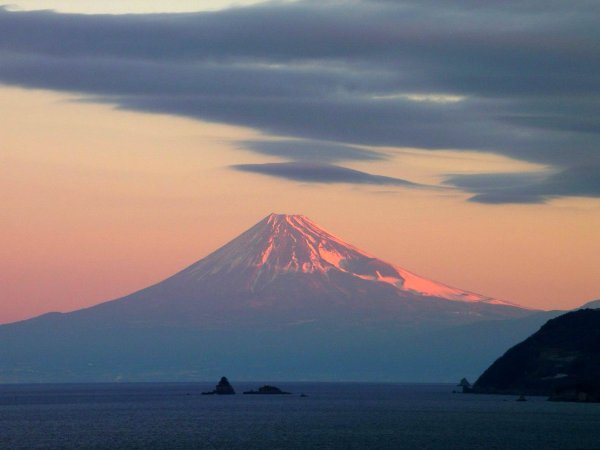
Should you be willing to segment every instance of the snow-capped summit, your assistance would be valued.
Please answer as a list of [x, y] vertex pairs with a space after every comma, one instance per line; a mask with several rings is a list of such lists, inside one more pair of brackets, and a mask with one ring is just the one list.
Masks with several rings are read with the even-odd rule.
[[455, 288], [421, 277], [395, 265], [382, 261], [344, 241], [321, 228], [307, 217], [302, 215], [270, 214], [253, 227], [226, 245], [180, 274], [200, 280], [208, 280], [212, 278], [243, 273], [243, 284], [256, 292], [259, 287], [264, 288], [278, 276], [286, 274], [300, 273], [328, 279], [332, 283], [336, 282], [329, 276], [335, 273], [344, 274], [365, 282], [388, 285], [397, 290], [400, 295], [405, 294], [433, 297], [456, 301], [492, 303], [515, 306], [510, 303]]
[[147, 324], [182, 323], [214, 327], [270, 326], [309, 321], [326, 321], [330, 323], [361, 324], [365, 323], [414, 324], [429, 322], [452, 324], [527, 315], [529, 311], [512, 304], [429, 280], [392, 264], [378, 259], [325, 231], [304, 215], [271, 214], [230, 242], [182, 271], [157, 284], [119, 299], [72, 313], [86, 315], [99, 314], [112, 320]]

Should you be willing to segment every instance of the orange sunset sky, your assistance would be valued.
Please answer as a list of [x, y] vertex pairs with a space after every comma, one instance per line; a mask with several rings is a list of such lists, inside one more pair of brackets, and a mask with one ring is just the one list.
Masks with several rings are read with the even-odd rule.
[[[292, 128], [217, 115], [207, 116], [130, 107], [102, 92], [26, 81], [0, 71], [0, 116], [3, 122], [0, 149], [0, 323], [8, 323], [52, 311], [70, 311], [118, 297], [157, 282], [212, 252], [270, 213], [303, 214], [337, 236], [374, 255], [416, 273], [447, 284], [533, 308], [569, 309], [600, 297], [600, 203], [596, 194], [580, 191], [539, 196], [533, 201], [468, 201], [479, 191], [446, 182], [449, 175], [508, 174], [545, 174], [563, 170], [562, 160], [537, 157], [518, 158], [512, 152], [451, 145], [433, 150], [427, 145], [409, 145], [401, 139], [369, 142], [367, 138], [328, 137], [321, 133], [301, 135]], [[410, 188], [394, 181], [358, 183], [347, 180], [316, 181], [267, 174], [232, 166], [288, 162], [289, 155], [253, 151], [252, 141], [258, 143], [302, 140], [307, 138], [378, 153], [378, 157], [318, 161], [394, 180], [407, 180], [420, 186]], [[409, 105], [460, 102], [470, 93], [450, 93], [441, 99], [421, 90], [419, 94], [401, 94]], [[131, 1], [129, 11], [106, 10], [112, 13], [165, 11], [164, 2], [149, 2], [145, 8]], [[14, 21], [12, 14], [38, 9], [41, 2], [23, 2], [1, 14]], [[191, 11], [190, 2], [173, 2], [170, 10]], [[67, 2], [55, 2], [56, 15], [67, 15]], [[91, 3], [82, 3], [80, 13], [97, 14]], [[0, 57], [10, 58], [17, 50], [1, 48]], [[210, 10], [228, 7], [231, 3], [213, 3]], [[105, 8], [118, 8], [108, 1]], [[394, 96], [383, 93], [387, 102]]]

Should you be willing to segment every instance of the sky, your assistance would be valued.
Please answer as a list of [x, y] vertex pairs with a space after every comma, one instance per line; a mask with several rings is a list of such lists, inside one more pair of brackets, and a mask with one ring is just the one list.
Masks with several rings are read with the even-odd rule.
[[334, 234], [372, 254], [434, 280], [537, 309], [568, 309], [600, 297], [600, 32], [600, 3], [594, 1], [525, 0], [521, 1], [348, 0], [294, 1], [152, 1], [22, 0], [0, 8], [0, 205], [0, 324], [54, 311], [69, 311], [115, 298], [160, 281], [218, 248], [272, 212], [304, 214]]

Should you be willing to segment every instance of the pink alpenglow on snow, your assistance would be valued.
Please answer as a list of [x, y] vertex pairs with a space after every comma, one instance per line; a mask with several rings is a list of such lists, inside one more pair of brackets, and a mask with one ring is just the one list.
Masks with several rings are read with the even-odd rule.
[[433, 297], [454, 301], [475, 302], [512, 306], [517, 306], [511, 303], [449, 286], [424, 278], [395, 265], [378, 259], [324, 230], [304, 215], [271, 214], [256, 225], [220, 249], [192, 266], [184, 272], [198, 280], [208, 278], [218, 274], [222, 276], [228, 272], [233, 273], [243, 269], [245, 273], [251, 272], [246, 280], [249, 288], [253, 289], [273, 281], [280, 275], [288, 273], [300, 273], [316, 275], [320, 279], [330, 279], [334, 273], [342, 273], [369, 282], [389, 285], [402, 294]]

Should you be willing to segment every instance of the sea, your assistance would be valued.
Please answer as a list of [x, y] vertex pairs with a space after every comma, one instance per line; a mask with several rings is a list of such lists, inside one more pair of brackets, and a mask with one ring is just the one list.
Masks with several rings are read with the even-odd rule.
[[526, 402], [517, 402], [515, 396], [483, 395], [452, 393], [458, 388], [450, 384], [339, 383], [270, 383], [292, 393], [288, 395], [241, 395], [242, 391], [259, 388], [265, 382], [243, 383], [230, 379], [238, 394], [231, 396], [202, 396], [201, 392], [212, 390], [216, 383], [109, 383], [87, 384], [0, 384], [0, 449], [360, 449], [600, 449], [600, 404], [561, 403], [551, 402], [542, 397], [528, 397]]

